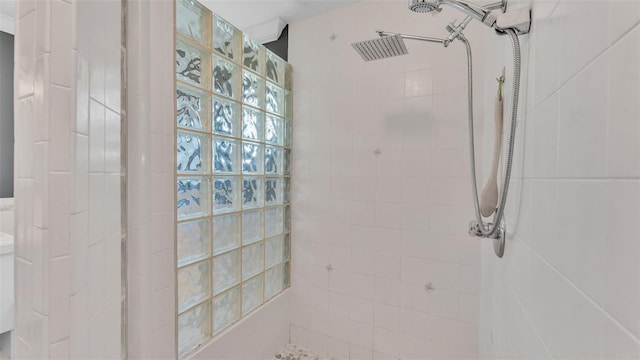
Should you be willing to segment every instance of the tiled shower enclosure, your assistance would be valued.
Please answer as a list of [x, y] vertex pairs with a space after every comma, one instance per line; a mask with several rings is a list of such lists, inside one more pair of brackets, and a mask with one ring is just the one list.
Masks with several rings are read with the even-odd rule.
[[184, 357], [288, 287], [290, 270], [290, 216], [292, 100], [291, 95], [291, 66], [283, 60], [195, 1], [179, 0], [176, 5], [176, 76], [177, 126], [176, 181], [177, 227], [178, 354]]

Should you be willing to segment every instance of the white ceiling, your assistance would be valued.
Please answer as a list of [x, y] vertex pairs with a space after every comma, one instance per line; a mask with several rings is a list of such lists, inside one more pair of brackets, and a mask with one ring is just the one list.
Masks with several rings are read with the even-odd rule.
[[15, 0], [0, 0], [0, 31], [7, 32], [12, 34], [14, 33], [15, 21], [14, 22], [15, 14]]
[[[278, 18], [282, 19], [287, 23], [324, 13], [331, 10], [358, 2], [360, 0], [246, 0], [200, 0], [200, 2], [242, 30], [245, 30]], [[0, 27], [7, 28], [13, 28], [13, 19], [15, 16], [15, 0], [0, 0]]]
[[0, 0], [0, 14], [6, 15], [12, 17], [16, 16], [15, 15], [15, 0]]
[[281, 18], [287, 23], [313, 16], [341, 7], [349, 5], [359, 1], [360, 0], [259, 0], [198, 0], [204, 5], [227, 20], [241, 30], [245, 30], [277, 18]]

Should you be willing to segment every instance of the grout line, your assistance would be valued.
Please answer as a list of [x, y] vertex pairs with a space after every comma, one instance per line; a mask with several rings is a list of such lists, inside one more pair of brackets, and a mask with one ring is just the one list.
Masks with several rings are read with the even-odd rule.
[[552, 10], [550, 11], [548, 17], [552, 16], [555, 12], [557, 8], [558, 8], [560, 4], [560, 0], [556, 0], [556, 3]]
[[515, 290], [505, 281], [505, 283], [516, 300], [518, 304], [532, 328], [547, 353], [553, 358], [552, 352], [550, 351], [548, 347], [531, 318], [526, 308], [522, 303]]
[[65, 341], [71, 340], [70, 339], [70, 335], [67, 335], [67, 336], [59, 340], [49, 344], [49, 347], [57, 345], [63, 343]]
[[35, 95], [32, 91], [31, 93], [24, 95], [20, 97], [16, 97], [15, 102], [20, 102], [29, 98], [35, 97]]
[[71, 90], [73, 89], [69, 86], [64, 85], [55, 83], [51, 81], [49, 82], [49, 86], [65, 90]]
[[49, 261], [55, 261], [62, 260], [67, 258], [71, 258], [71, 254], [64, 254], [66, 255], [62, 255], [56, 256], [54, 257], [49, 259]]
[[626, 334], [636, 342], [640, 344], [640, 338], [631, 332], [626, 326], [622, 324], [614, 317], [604, 308], [594, 300], [591, 296], [587, 294], [581, 289], [577, 285], [561, 272], [552, 265], [546, 259], [527, 243], [523, 241], [523, 245], [529, 248], [530, 251], [543, 263], [556, 273], [563, 280], [568, 283], [570, 287], [576, 290], [581, 296], [585, 298], [598, 310], [602, 312], [605, 316], [607, 318], [622, 329]]
[[591, 66], [609, 51], [613, 47], [625, 37], [634, 30], [640, 25], [640, 20], [633, 25], [619, 37], [609, 44], [600, 52], [594, 56], [591, 60], [578, 70], [565, 81], [560, 83], [556, 89], [552, 93], [545, 97], [536, 105], [528, 112], [530, 113], [535, 110], [550, 99], [552, 97], [556, 95], [562, 90], [571, 82], [577, 77], [583, 73], [587, 68]]
[[629, 182], [631, 183], [640, 182], [640, 178], [632, 177], [603, 178], [541, 178], [532, 177], [528, 178], [522, 178], [516, 180], [523, 181], [534, 181], [538, 182], [542, 181], [551, 182], [601, 182], [605, 183], [618, 182]]
[[[15, 20], [23, 20], [25, 18], [31, 14], [36, 12], [35, 5], [33, 9], [32, 9], [28, 12], [24, 14]], [[16, 26], [16, 31], [17, 30], [17, 26]], [[17, 21], [16, 22], [16, 24], [17, 25]]]

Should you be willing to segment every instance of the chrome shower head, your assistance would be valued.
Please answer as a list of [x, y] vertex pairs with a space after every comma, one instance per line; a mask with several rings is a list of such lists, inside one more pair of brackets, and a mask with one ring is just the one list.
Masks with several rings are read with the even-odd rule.
[[381, 59], [408, 54], [408, 51], [406, 47], [401, 34], [393, 34], [395, 35], [383, 36], [375, 39], [352, 43], [352, 47], [356, 50], [365, 61], [379, 60]]
[[409, 0], [408, 6], [410, 10], [416, 12], [421, 13], [438, 12], [442, 11], [440, 4], [440, 0]]
[[408, 6], [411, 11], [422, 13], [433, 12], [438, 12], [442, 11], [441, 5], [447, 5], [455, 8], [483, 23], [491, 27], [495, 24], [496, 17], [491, 14], [491, 10], [498, 9], [503, 9], [506, 5], [506, 0], [500, 0], [496, 3], [493, 3], [486, 6], [480, 6], [468, 1], [460, 0], [408, 0]]

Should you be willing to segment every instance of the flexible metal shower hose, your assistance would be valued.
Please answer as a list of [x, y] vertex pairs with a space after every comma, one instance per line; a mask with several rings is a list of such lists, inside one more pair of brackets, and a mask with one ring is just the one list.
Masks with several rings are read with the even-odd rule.
[[473, 80], [471, 47], [467, 39], [461, 33], [459, 38], [465, 45], [467, 53], [468, 71], [468, 98], [470, 153], [473, 198], [477, 224], [481, 225], [479, 230], [483, 237], [491, 237], [495, 235], [499, 228], [503, 217], [506, 204], [512, 168], [515, 137], [517, 122], [519, 95], [521, 75], [521, 57], [519, 40], [514, 30], [508, 29], [503, 31], [512, 39], [514, 63], [513, 72], [513, 89], [511, 109], [511, 121], [509, 134], [507, 159], [505, 173], [499, 205], [493, 219], [493, 223], [484, 225], [480, 211], [477, 186], [475, 155], [474, 135], [473, 122], [474, 124], [473, 107]]

